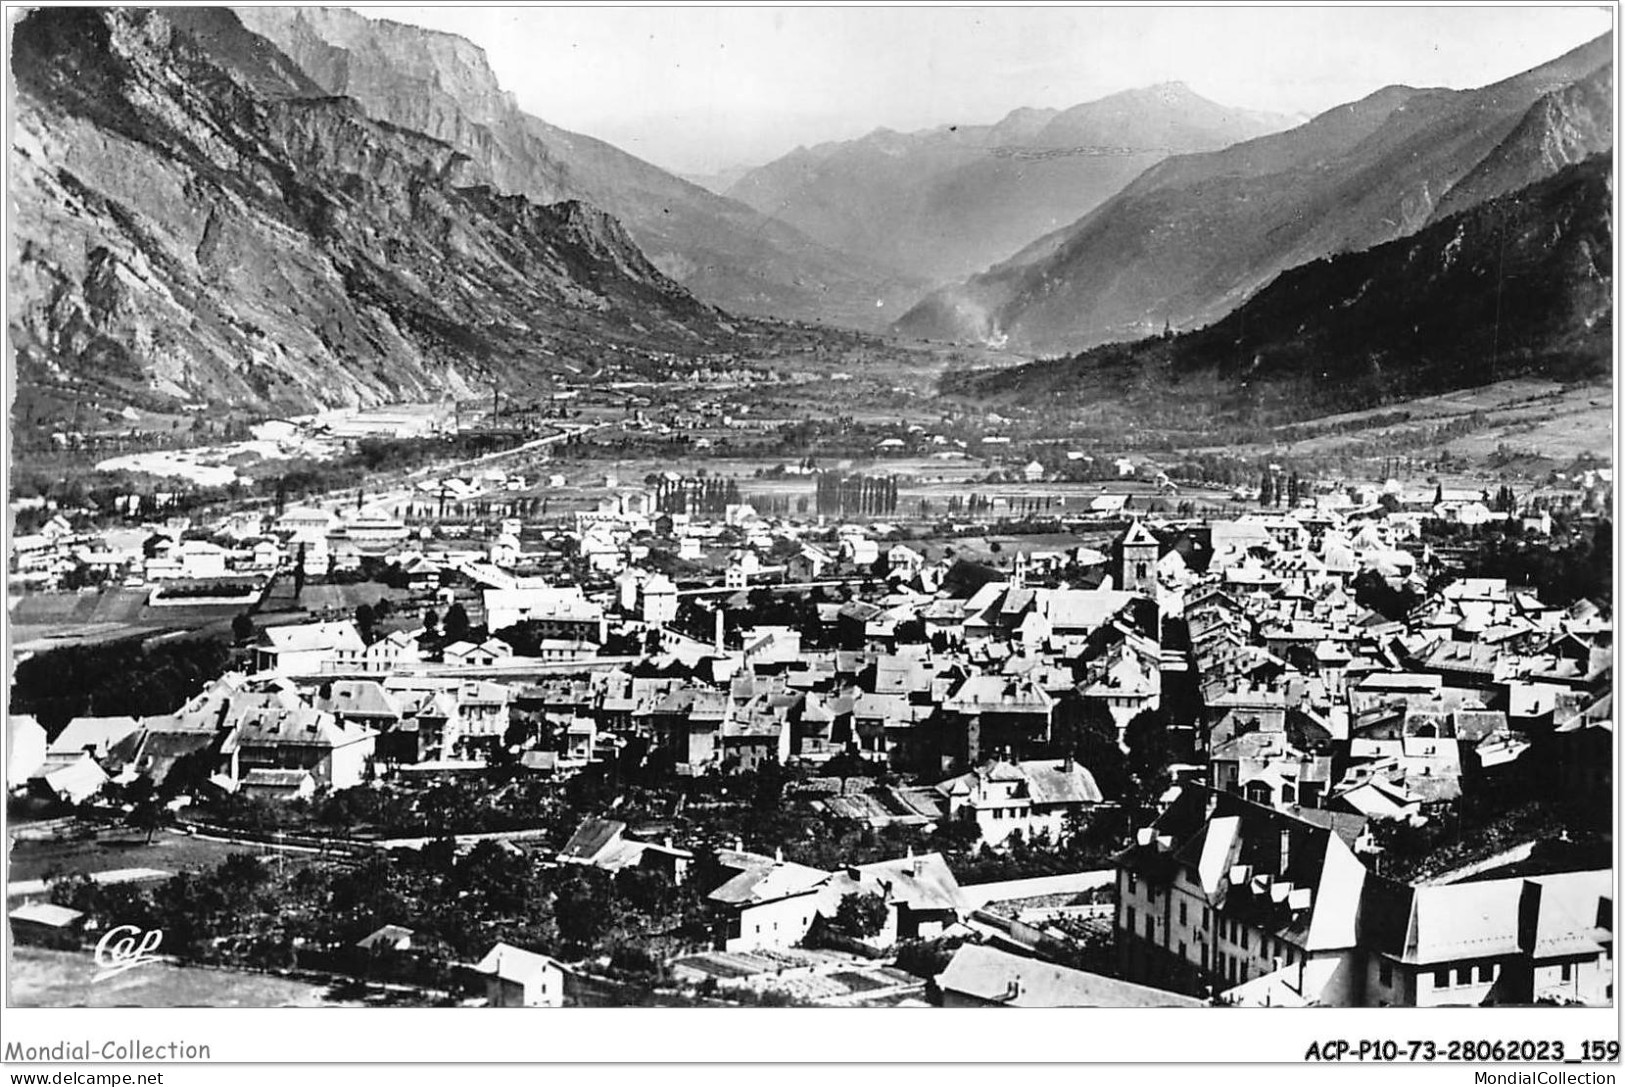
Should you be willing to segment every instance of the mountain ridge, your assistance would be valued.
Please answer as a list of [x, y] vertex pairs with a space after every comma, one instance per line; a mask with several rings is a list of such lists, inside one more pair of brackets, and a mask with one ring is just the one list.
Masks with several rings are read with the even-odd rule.
[[1332, 256], [1287, 271], [1229, 315], [1205, 328], [1177, 335], [1095, 347], [1075, 356], [1038, 361], [1008, 370], [962, 374], [946, 380], [942, 392], [984, 405], [1015, 405], [1063, 412], [1078, 404], [1132, 403], [1141, 416], [1215, 416], [1242, 425], [1269, 425], [1535, 374], [1565, 380], [1602, 380], [1609, 374], [1612, 351], [1612, 174], [1610, 156], [1599, 153], [1513, 193], [1501, 195], [1370, 250]]
[[329, 92], [355, 97], [372, 116], [439, 137], [470, 156], [498, 190], [523, 194], [542, 202], [579, 198], [613, 213], [656, 265], [701, 298], [735, 313], [829, 322], [868, 329], [920, 293], [923, 285], [896, 271], [871, 266], [812, 241], [792, 227], [650, 164], [602, 140], [563, 129], [520, 109], [511, 94], [502, 90], [482, 49], [460, 37], [336, 8], [238, 8], [245, 25], [281, 48]]
[[1127, 90], [1063, 110], [1021, 107], [988, 124], [949, 124], [904, 133], [880, 127], [856, 139], [802, 147], [741, 177], [728, 194], [836, 249], [939, 283], [969, 274], [1047, 232], [1074, 220], [1172, 151], [1215, 148], [1284, 126], [1288, 120], [1220, 106], [1178, 84]]
[[41, 8], [17, 23], [13, 37], [17, 137], [12, 154], [14, 260], [9, 321], [17, 363], [21, 419], [35, 423], [80, 400], [171, 407], [180, 402], [269, 411], [466, 395], [474, 383], [551, 372], [562, 355], [596, 352], [603, 345], [703, 354], [736, 341], [733, 324], [654, 267], [611, 216], [577, 201], [540, 205], [482, 185], [467, 156], [430, 136], [374, 121], [353, 100], [311, 94], [290, 66], [222, 10]]
[[1605, 35], [1540, 66], [1473, 91], [1391, 86], [1322, 113], [1302, 126], [1218, 150], [1164, 158], [1081, 219], [1030, 244], [976, 276], [932, 294], [893, 326], [905, 335], [1002, 343], [1040, 351], [1069, 350], [1214, 321], [1287, 269], [1330, 254], [1362, 249], [1411, 233], [1427, 223], [1448, 191], [1498, 148], [1538, 100], [1611, 64], [1612, 36]]

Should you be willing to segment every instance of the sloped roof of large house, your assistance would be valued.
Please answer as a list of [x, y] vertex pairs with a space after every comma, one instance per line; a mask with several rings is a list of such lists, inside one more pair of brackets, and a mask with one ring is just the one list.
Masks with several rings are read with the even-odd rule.
[[1019, 782], [1023, 796], [1036, 804], [1089, 804], [1102, 802], [1103, 797], [1089, 769], [1075, 763], [1068, 767], [1065, 760], [1033, 760], [1018, 762], [992, 760], [964, 774], [947, 779], [936, 786], [936, 791], [946, 796], [972, 796], [984, 782]]
[[328, 697], [322, 698], [318, 695], [316, 708], [328, 712], [358, 716], [400, 719], [401, 708], [397, 699], [378, 682], [371, 680], [337, 680], [330, 683]]
[[844, 896], [854, 893], [879, 894], [890, 904], [899, 904], [915, 911], [967, 911], [967, 904], [956, 878], [940, 853], [928, 853], [841, 869], [832, 874], [821, 899], [821, 912], [832, 912]]
[[597, 818], [587, 818], [580, 823], [558, 855], [561, 860], [591, 863], [624, 834], [628, 824], [619, 821]]
[[1412, 888], [1402, 941], [1392, 941], [1379, 949], [1402, 961], [1423, 965], [1519, 954], [1520, 905], [1530, 884], [1539, 888], [1539, 911], [1534, 930], [1533, 956], [1538, 960], [1597, 953], [1612, 936], [1603, 932], [1601, 903], [1612, 896], [1613, 875], [1607, 869]]
[[1493, 676], [1504, 666], [1506, 659], [1499, 647], [1474, 642], [1466, 643], [1442, 639], [1417, 654], [1417, 663], [1420, 667], [1485, 676]]
[[515, 609], [527, 612], [534, 619], [577, 620], [589, 621], [603, 618], [602, 606], [586, 598], [580, 587], [553, 586], [504, 589], [488, 588], [484, 590], [483, 601], [487, 612]]
[[76, 803], [96, 793], [108, 781], [108, 776], [94, 760], [88, 757], [81, 757], [70, 763], [46, 770], [42, 777], [47, 787], [61, 798]]
[[1025, 761], [1017, 764], [1017, 768], [1027, 780], [1030, 797], [1038, 804], [1089, 803], [1100, 803], [1104, 798], [1090, 771], [1081, 765], [1074, 763], [1069, 766], [1062, 760], [1047, 761]]
[[363, 741], [374, 735], [373, 731], [357, 723], [338, 724], [332, 714], [311, 708], [287, 709], [276, 708], [248, 711], [238, 721], [239, 742], [244, 745], [289, 745], [336, 748]]
[[378, 947], [387, 949], [396, 947], [415, 936], [415, 931], [400, 925], [385, 924], [357, 942], [357, 946], [364, 949]]
[[1368, 873], [1335, 826], [1309, 820], [1310, 809], [1278, 810], [1200, 787], [1186, 786], [1152, 826], [1137, 832], [1135, 843], [1118, 856], [1120, 865], [1166, 883], [1182, 867], [1194, 868], [1204, 893], [1223, 913], [1274, 932], [1311, 950], [1350, 947], [1356, 942], [1355, 927]]
[[737, 873], [710, 893], [707, 899], [723, 905], [745, 907], [811, 893], [829, 878], [830, 873], [799, 864], [757, 854], [730, 850], [719, 850], [716, 855], [719, 864]]
[[1017, 955], [983, 944], [962, 944], [935, 982], [944, 993], [955, 993], [1011, 1007], [1042, 1008], [1091, 1007], [1205, 1007], [1199, 999]]
[[1026, 677], [1007, 677], [995, 675], [974, 675], [966, 678], [951, 694], [943, 704], [943, 708], [954, 712], [971, 714], [987, 712], [1048, 712], [1054, 703], [1052, 697]]
[[497, 943], [474, 967], [476, 972], [492, 975], [504, 980], [529, 985], [541, 979], [548, 970], [562, 969], [557, 962], [549, 957], [504, 943]]
[[9, 919], [14, 922], [25, 922], [60, 929], [65, 929], [78, 923], [85, 917], [84, 912], [46, 902], [33, 902], [20, 905], [9, 912]]
[[903, 694], [887, 694], [864, 692], [859, 694], [853, 704], [852, 710], [854, 717], [862, 719], [882, 719], [887, 723], [900, 723], [912, 720], [913, 716], [908, 698]]
[[928, 688], [932, 667], [918, 656], [907, 656], [896, 654], [886, 654], [877, 658], [874, 665], [873, 691], [878, 694], [904, 694]]
[[264, 650], [277, 653], [339, 650], [360, 652], [366, 648], [352, 620], [268, 627], [261, 631], [259, 646]]
[[109, 716], [105, 717], [83, 717], [72, 719], [49, 745], [46, 752], [50, 755], [75, 754], [88, 749], [93, 757], [102, 758], [121, 740], [140, 729], [142, 725], [138, 719], [128, 716]]
[[1114, 590], [1092, 590], [1057, 589], [1053, 590], [1040, 590], [1039, 608], [1057, 633], [1072, 631], [1091, 631], [1105, 624], [1132, 604], [1138, 597], [1136, 593]]

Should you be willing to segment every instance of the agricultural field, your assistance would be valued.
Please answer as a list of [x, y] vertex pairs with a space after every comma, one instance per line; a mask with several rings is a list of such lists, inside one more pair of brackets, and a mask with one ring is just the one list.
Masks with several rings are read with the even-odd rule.
[[[1361, 447], [1420, 443], [1428, 454], [1441, 450], [1476, 461], [1509, 452], [1527, 459], [1565, 464], [1584, 452], [1611, 459], [1614, 442], [1612, 389], [1605, 385], [1566, 386], [1549, 380], [1514, 380], [1361, 411], [1323, 417], [1295, 429], [1313, 436], [1225, 448], [1239, 456], [1315, 456], [1348, 451], [1365, 452]], [[1445, 432], [1439, 442], [1426, 439], [1448, 425], [1465, 433]]]
[[329, 986], [259, 973], [207, 967], [185, 967], [164, 962], [146, 964], [98, 982], [94, 980], [97, 968], [89, 951], [64, 951], [25, 946], [13, 947], [9, 970], [9, 1004], [20, 1007], [170, 1007], [221, 1007], [244, 1008], [287, 1007], [359, 1007], [363, 1003], [338, 997]]
[[37, 840], [22, 837], [12, 842], [9, 854], [9, 877], [14, 882], [51, 878], [58, 875], [81, 875], [132, 868], [148, 868], [171, 872], [214, 865], [233, 854], [243, 852], [265, 852], [262, 847], [219, 841], [168, 831], [157, 832], [149, 844], [144, 834], [125, 828], [95, 832], [93, 836], [81, 839]]
[[14, 649], [38, 649], [60, 644], [110, 641], [138, 634], [157, 634], [173, 631], [193, 631], [204, 634], [228, 630], [233, 617], [244, 609], [238, 605], [179, 605], [160, 607], [147, 606], [150, 589], [111, 588], [101, 591], [20, 593], [13, 596], [9, 617]]

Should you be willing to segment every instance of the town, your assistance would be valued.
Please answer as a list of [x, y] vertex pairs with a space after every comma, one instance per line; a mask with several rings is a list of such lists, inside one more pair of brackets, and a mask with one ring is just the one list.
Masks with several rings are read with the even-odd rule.
[[[563, 388], [533, 405], [418, 407], [264, 423], [211, 449], [145, 441], [101, 465], [173, 487], [15, 496], [11, 581], [14, 664], [6, 759], [12, 839], [7, 912], [27, 955], [88, 946], [120, 923], [161, 929], [174, 969], [302, 981], [332, 1002], [456, 1005], [1185, 1006], [1408, 1006], [1612, 1003], [1612, 469], [1586, 457], [1517, 486], [1394, 456], [1357, 478], [1309, 461], [1178, 456], [1037, 432], [999, 416], [777, 419], [697, 370], [674, 392]], [[784, 397], [777, 380], [731, 369], [738, 386]]]

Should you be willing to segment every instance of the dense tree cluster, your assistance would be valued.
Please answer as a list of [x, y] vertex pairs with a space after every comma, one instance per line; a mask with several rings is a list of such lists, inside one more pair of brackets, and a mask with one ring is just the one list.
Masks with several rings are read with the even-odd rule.
[[10, 703], [11, 713], [34, 714], [52, 735], [76, 717], [122, 715], [145, 717], [171, 713], [228, 669], [231, 652], [221, 640], [202, 638], [147, 644], [140, 637], [116, 642], [65, 646], [39, 652], [16, 664]]
[[861, 474], [850, 475], [837, 472], [821, 472], [816, 476], [815, 509], [818, 514], [832, 516], [889, 516], [896, 513], [898, 501], [898, 481], [894, 476], [873, 477]]

